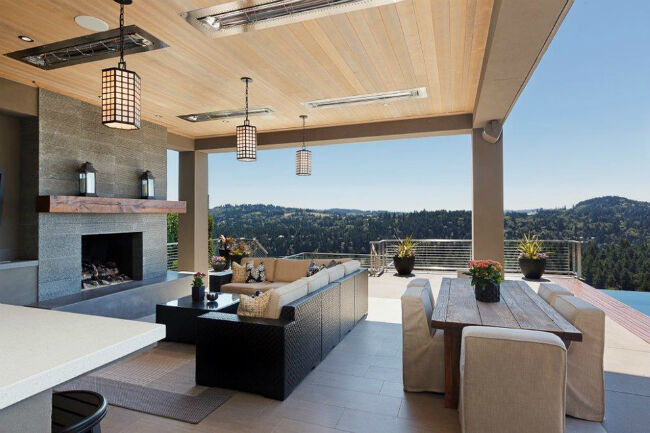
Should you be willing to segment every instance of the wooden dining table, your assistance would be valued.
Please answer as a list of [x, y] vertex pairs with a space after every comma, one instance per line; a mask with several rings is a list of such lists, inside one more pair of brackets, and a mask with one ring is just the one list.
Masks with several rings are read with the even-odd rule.
[[459, 367], [462, 329], [466, 326], [486, 326], [543, 331], [558, 335], [567, 345], [572, 341], [582, 341], [582, 333], [557, 312], [523, 281], [508, 280], [500, 284], [500, 302], [489, 303], [477, 301], [469, 279], [461, 278], [443, 278], [432, 316], [432, 327], [444, 330], [445, 394], [445, 408], [458, 408], [460, 372]]

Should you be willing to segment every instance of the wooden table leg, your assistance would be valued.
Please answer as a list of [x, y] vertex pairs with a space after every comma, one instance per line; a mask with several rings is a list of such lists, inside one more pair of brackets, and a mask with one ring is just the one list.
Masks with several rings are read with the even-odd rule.
[[444, 329], [444, 345], [445, 367], [445, 393], [444, 400], [446, 408], [455, 409], [458, 407], [460, 374], [459, 367], [461, 343], [461, 335], [462, 329]]

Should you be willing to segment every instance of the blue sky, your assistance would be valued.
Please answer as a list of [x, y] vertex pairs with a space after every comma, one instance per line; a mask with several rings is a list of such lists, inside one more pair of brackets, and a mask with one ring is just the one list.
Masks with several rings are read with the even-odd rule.
[[[617, 195], [650, 202], [650, 25], [650, 2], [638, 0], [620, 2], [576, 0], [558, 33], [506, 122], [504, 132], [504, 192], [506, 209], [570, 206], [581, 200], [604, 195]], [[211, 207], [222, 204], [260, 203], [300, 207], [399, 210], [471, 209], [471, 152], [469, 135], [312, 147], [313, 173], [311, 177], [295, 177], [295, 149], [259, 151], [256, 163], [238, 163], [233, 153], [209, 155], [209, 190]], [[168, 155], [168, 192], [170, 199], [177, 199], [178, 155], [170, 151]]]

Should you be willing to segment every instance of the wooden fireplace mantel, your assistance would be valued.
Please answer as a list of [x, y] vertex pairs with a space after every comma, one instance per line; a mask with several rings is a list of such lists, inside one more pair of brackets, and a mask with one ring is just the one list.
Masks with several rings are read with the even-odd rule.
[[81, 213], [98, 214], [149, 214], [186, 213], [186, 201], [180, 201], [151, 200], [143, 199], [118, 198], [98, 197], [71, 196], [47, 195], [37, 197], [37, 211], [47, 213], [72, 213], [77, 214]]

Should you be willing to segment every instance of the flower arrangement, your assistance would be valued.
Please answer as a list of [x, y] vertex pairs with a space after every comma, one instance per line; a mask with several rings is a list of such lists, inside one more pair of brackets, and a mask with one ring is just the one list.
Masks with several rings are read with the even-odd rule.
[[412, 257], [415, 255], [415, 249], [417, 244], [412, 241], [412, 235], [410, 235], [401, 240], [397, 250], [397, 257], [401, 258]]
[[228, 250], [232, 249], [233, 243], [234, 245], [235, 239], [232, 237], [227, 237], [223, 235], [220, 235], [218, 241], [219, 239], [219, 248], [223, 250]]
[[545, 259], [549, 256], [547, 253], [542, 252], [543, 243], [539, 239], [537, 235], [525, 235], [518, 244], [517, 248], [520, 253], [520, 258], [536, 260], [540, 260]]
[[204, 286], [204, 282], [203, 280], [206, 276], [206, 274], [201, 272], [197, 272], [193, 275], [193, 279], [192, 286], [194, 288], [199, 288]]
[[247, 244], [243, 242], [239, 242], [230, 252], [231, 257], [232, 256], [239, 257], [245, 257], [249, 255], [250, 253], [250, 248]]
[[218, 272], [222, 271], [226, 269], [228, 265], [228, 262], [226, 258], [222, 256], [218, 256], [216, 255], [211, 258], [210, 263], [214, 271]]
[[468, 263], [469, 267], [469, 274], [471, 277], [471, 284], [476, 287], [483, 287], [489, 285], [497, 285], [504, 280], [503, 275], [503, 267], [500, 262], [489, 260], [473, 260]]
[[222, 263], [224, 264], [227, 262], [225, 257], [219, 256], [213, 256], [211, 260], [211, 264], [213, 265], [222, 264]]

